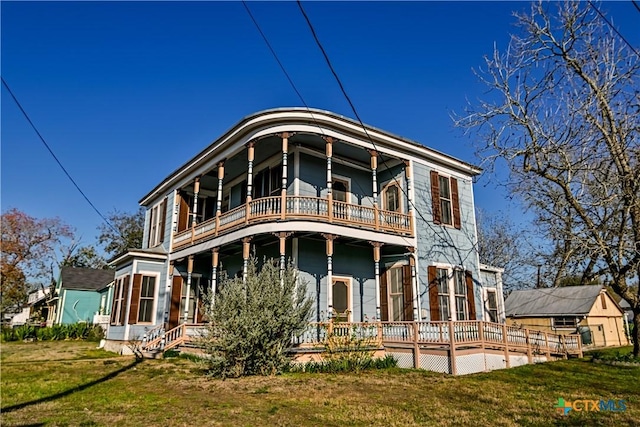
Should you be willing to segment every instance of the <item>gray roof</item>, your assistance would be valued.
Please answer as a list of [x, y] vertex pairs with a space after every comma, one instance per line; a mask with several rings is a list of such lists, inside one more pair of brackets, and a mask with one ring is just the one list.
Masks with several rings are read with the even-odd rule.
[[593, 285], [585, 286], [572, 286], [556, 288], [547, 288], [513, 291], [508, 297], [505, 302], [506, 317], [536, 317], [559, 316], [578, 316], [588, 314], [601, 291], [604, 287]]
[[103, 270], [87, 268], [63, 267], [61, 273], [61, 288], [79, 290], [98, 290], [102, 289], [111, 283], [114, 280], [115, 270]]

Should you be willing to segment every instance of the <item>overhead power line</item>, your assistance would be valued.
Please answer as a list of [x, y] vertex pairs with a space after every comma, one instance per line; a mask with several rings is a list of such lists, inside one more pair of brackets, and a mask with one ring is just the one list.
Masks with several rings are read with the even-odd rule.
[[[588, 1], [589, 4], [605, 22], [628, 46], [636, 55], [640, 59], [640, 53], [634, 47], [615, 27], [598, 8], [594, 5], [592, 1]], [[635, 7], [639, 6], [634, 2]]]
[[117, 233], [120, 234], [119, 230], [113, 226], [91, 201], [60, 161], [44, 138], [34, 124], [27, 113], [24, 109], [3, 77], [0, 77], [4, 86], [11, 96], [15, 103], [39, 138], [55, 161], [77, 190], [91, 207], [110, 228]]

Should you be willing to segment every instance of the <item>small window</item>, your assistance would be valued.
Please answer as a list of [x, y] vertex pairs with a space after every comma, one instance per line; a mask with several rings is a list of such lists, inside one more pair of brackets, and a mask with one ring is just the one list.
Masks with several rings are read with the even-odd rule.
[[440, 320], [447, 320], [451, 318], [449, 310], [449, 293], [448, 274], [448, 270], [439, 268], [437, 271], [438, 286], [437, 284], [438, 292], [438, 301], [440, 316]]
[[560, 329], [575, 329], [577, 326], [577, 319], [574, 317], [569, 317], [563, 316], [565, 317], [554, 317], [553, 320], [554, 327]]
[[497, 300], [496, 291], [492, 289], [487, 289], [487, 296], [486, 307], [490, 321], [496, 323], [498, 322], [498, 315]]
[[348, 202], [349, 185], [347, 181], [336, 179], [333, 180], [332, 187], [332, 192], [333, 200], [343, 202]]
[[385, 210], [394, 212], [398, 212], [401, 210], [400, 203], [400, 190], [397, 184], [389, 184], [384, 190], [383, 195], [384, 199], [383, 201]]
[[156, 278], [152, 276], [143, 276], [142, 280], [140, 297], [139, 308], [138, 322], [148, 323], [152, 322], [155, 291], [155, 282]]
[[456, 318], [458, 321], [465, 320], [469, 320], [468, 311], [467, 289], [465, 280], [465, 276], [464, 271], [460, 270], [454, 270], [455, 295], [456, 313]]
[[453, 225], [452, 205], [451, 200], [450, 182], [448, 177], [440, 176], [439, 177], [440, 202], [441, 220], [441, 224]]
[[606, 297], [604, 293], [602, 293], [600, 294], [601, 304], [603, 309], [607, 309]]

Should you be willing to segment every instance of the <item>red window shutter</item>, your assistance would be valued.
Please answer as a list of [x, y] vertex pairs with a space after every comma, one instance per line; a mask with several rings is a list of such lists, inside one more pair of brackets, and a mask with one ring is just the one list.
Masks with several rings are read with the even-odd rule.
[[404, 265], [402, 268], [403, 294], [404, 303], [403, 312], [403, 319], [406, 321], [414, 321], [413, 310], [413, 294], [411, 272], [411, 265]]
[[428, 266], [428, 274], [429, 286], [428, 284], [429, 294], [430, 316], [431, 321], [440, 321], [440, 313], [439, 308], [438, 289], [437, 270], [435, 266]]
[[451, 188], [451, 193], [453, 213], [453, 224], [456, 229], [461, 229], [461, 219], [459, 199], [458, 183], [456, 178], [450, 178]]
[[177, 231], [179, 232], [187, 229], [188, 220], [189, 214], [189, 205], [186, 199], [186, 195], [181, 191], [177, 194], [180, 200], [179, 210], [178, 225]]
[[476, 320], [476, 313], [475, 298], [473, 282], [472, 273], [469, 271], [465, 271], [465, 277], [467, 292], [468, 308], [469, 316], [469, 320]]
[[440, 203], [439, 186], [439, 182], [438, 173], [435, 171], [431, 171], [430, 174], [431, 185], [432, 207], [433, 219], [434, 223], [439, 224], [441, 223], [441, 210]]
[[116, 325], [117, 313], [116, 314], [118, 299], [120, 291], [121, 285], [121, 279], [118, 279], [115, 284], [114, 287], [114, 291], [112, 301], [112, 306], [110, 316], [110, 324], [112, 325]]
[[142, 280], [142, 274], [134, 274], [129, 312], [128, 321], [129, 324], [136, 324], [138, 319], [138, 314], [140, 297]]
[[130, 276], [128, 275], [123, 278], [122, 301], [120, 305], [119, 321], [118, 324], [123, 325], [125, 324], [126, 308], [127, 306]]
[[388, 305], [387, 276], [386, 269], [380, 276], [380, 303], [381, 317], [381, 321], [389, 321]]
[[156, 210], [152, 208], [150, 211], [150, 216], [147, 240], [147, 246], [148, 248], [152, 247], [153, 238], [152, 236], [154, 228], [154, 224], [153, 226], [155, 220]]
[[165, 232], [165, 228], [167, 205], [167, 199], [165, 196], [165, 198], [162, 202], [159, 209], [160, 209], [159, 216], [160, 214], [160, 220], [158, 225], [159, 229], [159, 242], [162, 243], [164, 242]]
[[169, 324], [168, 328], [171, 329], [175, 328], [179, 323], [180, 313], [181, 295], [183, 280], [179, 274], [173, 277], [171, 293], [171, 299], [169, 317]]

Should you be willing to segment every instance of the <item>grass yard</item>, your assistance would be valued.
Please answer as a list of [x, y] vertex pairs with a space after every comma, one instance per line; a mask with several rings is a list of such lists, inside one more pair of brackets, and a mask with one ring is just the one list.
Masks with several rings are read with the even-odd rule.
[[[618, 366], [591, 363], [588, 359], [563, 361], [458, 377], [414, 370], [371, 371], [359, 374], [291, 374], [274, 377], [257, 377], [222, 381], [204, 377], [200, 365], [182, 358], [137, 361], [95, 349], [95, 343], [67, 341], [63, 342], [3, 343], [0, 348], [2, 426], [205, 426], [209, 425], [258, 426], [272, 425], [373, 426], [393, 425], [492, 426], [636, 426], [640, 425], [640, 367]], [[569, 402], [578, 399], [625, 399], [627, 408], [626, 412], [570, 412], [568, 416], [557, 415], [554, 406], [560, 396]]]

